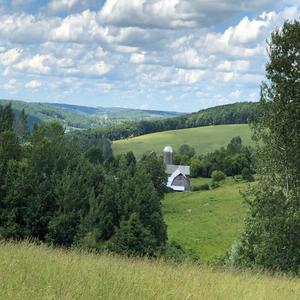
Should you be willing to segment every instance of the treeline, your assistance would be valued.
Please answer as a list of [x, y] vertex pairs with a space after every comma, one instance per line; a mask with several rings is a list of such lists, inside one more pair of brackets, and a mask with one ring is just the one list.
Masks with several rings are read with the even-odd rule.
[[17, 127], [13, 126], [15, 117], [10, 105], [0, 109], [0, 239], [34, 239], [51, 244], [69, 247], [73, 246], [113, 251], [120, 253], [156, 256], [166, 251], [167, 233], [161, 210], [161, 200], [164, 194], [166, 177], [162, 161], [154, 157], [146, 157], [137, 163], [132, 153], [113, 158], [109, 141], [105, 138], [94, 136], [93, 140], [89, 140], [83, 135], [78, 135], [76, 140], [65, 135], [63, 127], [57, 123], [35, 126], [31, 133], [26, 128], [26, 118], [23, 112], [20, 116]]
[[227, 147], [223, 147], [205, 155], [197, 155], [195, 149], [185, 144], [180, 147], [173, 155], [173, 163], [179, 165], [189, 165], [191, 169], [191, 177], [212, 177], [213, 171], [220, 171], [226, 176], [234, 176], [241, 175], [246, 180], [252, 180], [254, 172], [254, 149], [248, 146], [243, 146], [241, 137], [237, 136], [237, 137], [232, 138]]
[[210, 108], [194, 113], [176, 117], [151, 121], [144, 120], [137, 122], [128, 122], [90, 130], [86, 131], [89, 133], [97, 132], [98, 134], [103, 135], [112, 140], [117, 140], [152, 133], [171, 130], [190, 128], [213, 125], [230, 124], [244, 124], [250, 122], [254, 122], [257, 118], [257, 103], [246, 102], [244, 103], [239, 103], [231, 104]]

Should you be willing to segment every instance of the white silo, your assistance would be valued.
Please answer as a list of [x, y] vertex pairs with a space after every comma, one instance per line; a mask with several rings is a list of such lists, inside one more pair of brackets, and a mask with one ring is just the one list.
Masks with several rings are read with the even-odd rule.
[[172, 156], [173, 150], [171, 146], [166, 146], [163, 151], [164, 155], [164, 163], [167, 165], [171, 165], [172, 163]]

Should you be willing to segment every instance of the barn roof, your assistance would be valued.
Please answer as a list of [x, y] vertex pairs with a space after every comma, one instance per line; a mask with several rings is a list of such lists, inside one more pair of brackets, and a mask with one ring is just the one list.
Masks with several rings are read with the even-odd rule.
[[173, 174], [177, 169], [184, 175], [187, 176], [191, 175], [190, 174], [190, 166], [176, 165], [167, 165], [166, 168], [166, 173], [169, 175]]
[[168, 179], [167, 186], [170, 187], [172, 186], [173, 189], [174, 186], [172, 184], [175, 178], [179, 175], [184, 175], [182, 176], [186, 177], [186, 175], [182, 173], [178, 168], [177, 171], [176, 169], [170, 177], [168, 177]]

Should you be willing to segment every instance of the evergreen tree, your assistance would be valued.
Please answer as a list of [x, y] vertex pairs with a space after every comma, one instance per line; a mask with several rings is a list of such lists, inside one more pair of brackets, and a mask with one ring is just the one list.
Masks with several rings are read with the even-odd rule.
[[0, 133], [4, 131], [13, 131], [14, 119], [15, 116], [10, 103], [9, 104], [3, 107], [0, 111]]
[[142, 223], [137, 213], [133, 213], [127, 221], [122, 221], [114, 236], [109, 245], [109, 249], [113, 251], [121, 254], [125, 253], [129, 255], [154, 255], [156, 247], [155, 246], [156, 242], [155, 239], [151, 233]]
[[101, 149], [100, 149], [96, 147], [92, 147], [85, 153], [85, 157], [93, 164], [101, 164], [99, 163], [103, 162], [103, 157]]
[[149, 229], [155, 238], [157, 247], [163, 247], [167, 239], [167, 233], [166, 231], [167, 227], [163, 219], [160, 198], [152, 182], [151, 178], [143, 164], [140, 164], [137, 169], [134, 179], [135, 185], [134, 199], [136, 203], [138, 210], [140, 219], [145, 228]]
[[167, 175], [166, 174], [165, 170], [165, 166], [162, 160], [154, 156], [145, 156], [142, 160], [140, 164], [142, 164], [144, 169], [146, 170], [146, 172], [150, 177], [153, 184], [159, 197], [162, 198], [166, 190]]
[[28, 134], [27, 125], [27, 117], [24, 110], [23, 108], [22, 111], [20, 113], [17, 125], [17, 130], [16, 128], [17, 134], [21, 142], [24, 142], [24, 140], [27, 134]]

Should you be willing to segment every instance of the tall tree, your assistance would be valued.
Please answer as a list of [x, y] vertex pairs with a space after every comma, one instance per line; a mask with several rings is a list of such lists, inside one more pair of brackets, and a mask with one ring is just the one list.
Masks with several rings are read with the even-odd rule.
[[3, 107], [0, 111], [0, 132], [7, 131], [11, 131], [13, 130], [14, 120], [14, 113], [12, 109], [10, 102], [9, 104]]
[[25, 136], [26, 138], [27, 130], [27, 117], [25, 113], [24, 109], [22, 109], [19, 116], [16, 130], [17, 132], [17, 134], [21, 142], [24, 142]]
[[300, 22], [286, 22], [282, 28], [273, 32], [268, 48], [269, 56], [269, 61], [266, 68], [268, 82], [263, 84], [262, 88], [260, 105], [262, 117], [256, 129], [256, 137], [258, 141], [258, 162], [259, 184], [252, 192], [249, 200], [250, 208], [250, 214], [246, 221], [246, 228], [240, 244], [232, 253], [232, 260], [237, 263], [248, 265], [257, 265], [268, 269], [299, 272], [300, 263], [300, 143]]

